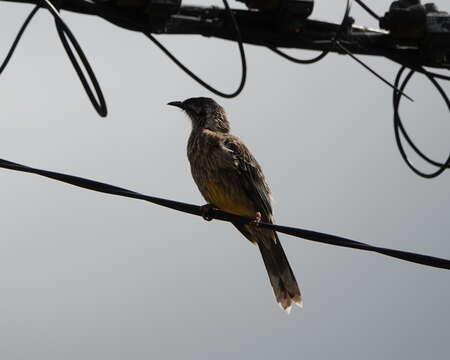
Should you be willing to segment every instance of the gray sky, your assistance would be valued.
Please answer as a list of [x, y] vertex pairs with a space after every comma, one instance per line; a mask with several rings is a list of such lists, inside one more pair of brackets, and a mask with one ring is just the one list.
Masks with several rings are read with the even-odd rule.
[[[260, 255], [230, 224], [206, 221], [142, 202], [94, 193], [35, 176], [2, 170], [0, 174], [2, 203], [0, 255], [0, 358], [5, 359], [108, 359], [269, 359], [294, 357], [310, 359], [407, 359], [444, 358], [450, 351], [449, 273], [369, 253], [327, 246], [285, 236], [280, 236], [304, 295], [304, 310], [295, 308], [288, 317], [275, 302]], [[289, 63], [265, 49], [247, 46], [249, 69], [248, 84], [241, 96], [232, 100], [216, 99], [226, 108], [234, 133], [244, 139], [264, 168], [274, 194], [277, 222], [331, 233], [374, 244], [450, 258], [449, 173], [431, 181], [418, 178], [403, 164], [394, 142], [390, 89], [347, 57], [331, 55], [318, 64], [306, 67]], [[108, 101], [110, 116], [101, 120], [91, 107], [60, 44], [50, 16], [42, 10], [30, 26], [11, 63], [0, 80], [2, 111], [0, 157], [32, 166], [69, 173], [115, 184], [148, 194], [200, 204], [204, 202], [192, 180], [185, 152], [190, 123], [182, 113], [165, 105], [168, 101], [211, 95], [179, 71], [164, 55], [140, 34], [125, 31], [96, 18], [64, 14], [94, 67]], [[188, 36], [158, 37], [204, 78], [224, 90], [233, 89], [241, 76], [236, 43]], [[417, 77], [406, 91], [417, 101], [402, 108], [406, 125], [422, 147], [441, 160], [448, 154], [449, 112], [427, 81]], [[0, 3], [2, 24], [1, 47], [5, 52], [31, 6]], [[318, 1], [313, 17], [338, 21], [345, 2]], [[384, 59], [364, 58], [376, 69], [392, 80], [398, 67]], [[353, 14], [359, 24], [377, 25], [355, 6]], [[383, 14], [390, 1], [376, 1], [372, 7]], [[435, 1], [443, 9], [450, 10], [444, 0]], [[293, 52], [307, 58], [313, 53]]]

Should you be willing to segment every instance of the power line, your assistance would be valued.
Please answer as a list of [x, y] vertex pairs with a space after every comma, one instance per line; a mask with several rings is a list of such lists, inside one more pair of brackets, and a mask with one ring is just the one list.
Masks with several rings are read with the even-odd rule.
[[[80, 177], [26, 166], [6, 160], [0, 158], [0, 167], [7, 169], [34, 174], [49, 178], [86, 189], [117, 196], [125, 197], [147, 201], [162, 206], [193, 215], [202, 216], [201, 206], [146, 195], [120, 187]], [[406, 261], [443, 269], [450, 270], [450, 260], [404, 251], [374, 246], [342, 237], [309, 230], [273, 224], [263, 223], [259, 223], [260, 227], [269, 229], [296, 237], [316, 242], [332, 245], [374, 252]], [[217, 209], [213, 209], [208, 215], [215, 219], [230, 222], [241, 224], [248, 224], [251, 219], [249, 218], [227, 213]]]

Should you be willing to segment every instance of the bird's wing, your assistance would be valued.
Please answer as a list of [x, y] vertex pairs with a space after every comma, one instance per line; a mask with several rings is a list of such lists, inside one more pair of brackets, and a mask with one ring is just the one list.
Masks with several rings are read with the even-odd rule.
[[271, 192], [263, 174], [261, 167], [245, 145], [239, 138], [229, 135], [223, 140], [223, 145], [230, 157], [230, 162], [228, 162], [234, 171], [237, 172], [239, 179], [238, 178], [239, 183], [249, 199], [255, 204], [255, 208], [261, 213], [263, 221], [271, 221], [272, 217]]

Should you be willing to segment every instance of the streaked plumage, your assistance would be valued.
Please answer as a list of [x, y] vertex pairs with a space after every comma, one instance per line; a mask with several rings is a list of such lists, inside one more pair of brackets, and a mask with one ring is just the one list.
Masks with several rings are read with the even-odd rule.
[[[271, 199], [271, 193], [260, 166], [243, 142], [237, 137], [231, 134], [229, 124], [223, 108], [210, 98], [193, 98], [180, 102], [173, 102], [168, 104], [183, 108], [192, 120], [192, 130], [188, 142], [187, 151], [193, 177], [202, 195], [208, 203], [224, 211], [253, 218], [257, 212], [261, 212], [261, 220], [269, 223], [273, 222]], [[294, 275], [276, 233], [253, 225], [242, 225], [234, 224], [239, 231], [250, 241], [258, 245], [263, 258], [276, 299], [283, 309], [289, 311], [293, 303], [302, 304], [301, 295]]]

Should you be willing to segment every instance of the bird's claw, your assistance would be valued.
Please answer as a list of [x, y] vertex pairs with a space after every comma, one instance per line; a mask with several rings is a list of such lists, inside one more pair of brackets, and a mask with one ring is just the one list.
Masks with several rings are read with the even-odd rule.
[[261, 221], [261, 217], [262, 217], [260, 212], [256, 212], [255, 217], [254, 219], [253, 219], [249, 222], [250, 224], [255, 226], [259, 226], [259, 225]]
[[209, 221], [213, 220], [213, 218], [214, 218], [212, 213], [215, 208], [212, 204], [206, 204], [200, 207], [201, 215], [202, 216], [204, 220]]

